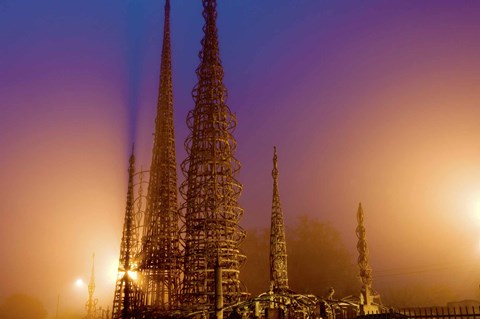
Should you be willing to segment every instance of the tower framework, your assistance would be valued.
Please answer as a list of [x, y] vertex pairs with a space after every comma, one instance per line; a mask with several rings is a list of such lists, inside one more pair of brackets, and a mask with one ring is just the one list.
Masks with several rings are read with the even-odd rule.
[[270, 281], [274, 291], [283, 290], [288, 290], [287, 256], [286, 243], [283, 214], [278, 187], [278, 178], [279, 174], [278, 167], [278, 160], [276, 151], [276, 147], [274, 147], [273, 168], [272, 172], [273, 182], [273, 191], [272, 208], [270, 238]]
[[201, 42], [202, 48], [199, 54], [201, 62], [196, 71], [198, 82], [192, 93], [196, 107], [187, 115], [187, 124], [191, 132], [187, 138], [185, 144], [188, 156], [181, 166], [186, 179], [179, 189], [186, 202], [182, 205], [182, 214], [185, 220], [184, 238], [185, 242], [184, 263], [184, 276], [182, 292], [182, 299], [185, 307], [213, 309], [215, 302], [215, 269], [221, 269], [216, 282], [222, 281], [223, 305], [227, 306], [240, 300], [242, 293], [239, 278], [239, 268], [245, 257], [240, 253], [239, 246], [245, 235], [238, 224], [243, 212], [237, 202], [243, 186], [234, 178], [240, 167], [240, 163], [235, 159], [236, 141], [232, 134], [236, 126], [236, 118], [225, 102], [227, 92], [223, 82], [224, 72], [220, 58], [218, 38], [216, 0], [203, 0], [204, 36]]
[[170, 1], [166, 0], [164, 25], [163, 42], [161, 57], [160, 78], [154, 139], [145, 217], [139, 268], [142, 282], [143, 299], [142, 304], [151, 310], [165, 311], [178, 307], [179, 303], [178, 299], [180, 283], [181, 259], [179, 237], [179, 225], [177, 191], [176, 159], [174, 130], [171, 55], [170, 32]]
[[270, 289], [266, 292], [241, 304], [237, 309], [243, 309], [242, 315], [250, 315], [256, 318], [312, 318], [317, 316], [315, 313], [320, 300], [313, 295], [301, 294], [295, 292], [289, 289], [288, 282], [287, 257], [286, 240], [283, 213], [279, 191], [278, 183], [279, 179], [278, 160], [276, 149], [274, 146], [273, 165], [272, 173], [273, 181], [272, 212], [271, 217], [270, 240], [270, 252], [269, 256], [270, 268]]
[[372, 270], [369, 264], [368, 259], [369, 254], [366, 239], [366, 229], [364, 225], [364, 214], [361, 202], [358, 207], [357, 214], [357, 224], [356, 233], [358, 240], [357, 245], [357, 249], [359, 253], [358, 261], [358, 265], [360, 270], [360, 278], [362, 283], [364, 287], [370, 288], [372, 284]]
[[87, 313], [84, 319], [95, 319], [97, 310], [97, 306], [98, 300], [94, 297], [95, 287], [96, 289], [95, 280], [95, 269], [94, 264], [95, 254], [93, 254], [92, 257], [92, 263], [91, 274], [88, 286], [88, 294], [89, 296], [87, 301], [85, 305], [85, 309]]
[[360, 314], [364, 314], [376, 312], [379, 310], [378, 306], [374, 304], [374, 298], [378, 298], [379, 296], [372, 287], [372, 269], [369, 264], [368, 258], [369, 254], [366, 238], [366, 229], [364, 225], [364, 212], [361, 203], [359, 203], [357, 214], [357, 224], [356, 233], [358, 240], [357, 245], [357, 249], [359, 253], [358, 262], [360, 279], [362, 283], [360, 306]]
[[136, 234], [136, 224], [134, 210], [134, 185], [135, 163], [135, 158], [132, 150], [129, 162], [128, 177], [128, 186], [126, 206], [123, 229], [122, 240], [120, 249], [119, 266], [112, 311], [112, 319], [127, 319], [134, 318], [135, 312], [138, 306], [139, 292], [138, 286], [135, 281], [136, 277], [136, 270], [135, 255], [138, 238]]

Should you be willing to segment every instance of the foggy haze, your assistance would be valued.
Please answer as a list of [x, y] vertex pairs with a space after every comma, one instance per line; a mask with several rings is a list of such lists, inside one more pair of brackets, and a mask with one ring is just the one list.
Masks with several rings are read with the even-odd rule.
[[[247, 229], [263, 229], [269, 226], [272, 190], [271, 169], [273, 144], [279, 153], [280, 192], [287, 225], [291, 225], [303, 214], [329, 224], [338, 234], [356, 266], [356, 209], [359, 201], [363, 203], [374, 285], [385, 301], [406, 298], [411, 290], [431, 295], [432, 300], [419, 300], [426, 305], [479, 298], [480, 268], [480, 90], [480, 2], [466, 1], [318, 1], [231, 0], [218, 2], [218, 24], [229, 106], [237, 116], [237, 157], [243, 165], [238, 178], [245, 188], [239, 202], [245, 210], [242, 226]], [[88, 295], [86, 286], [75, 285], [77, 278], [89, 283], [92, 252], [96, 252], [96, 296], [103, 307], [112, 305], [126, 195], [128, 154], [134, 141], [139, 167], [149, 168], [157, 96], [164, 1], [20, 1], [0, 1], [0, 195], [0, 245], [1, 265], [0, 303], [16, 292], [39, 298], [53, 319], [59, 295], [59, 313], [82, 313]], [[195, 84], [203, 22], [200, 1], [172, 1], [171, 18], [177, 161], [185, 159], [186, 113], [194, 107], [190, 92]]]

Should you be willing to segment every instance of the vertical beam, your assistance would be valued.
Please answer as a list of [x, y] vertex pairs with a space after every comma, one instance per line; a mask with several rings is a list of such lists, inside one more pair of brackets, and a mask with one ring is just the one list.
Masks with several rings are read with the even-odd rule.
[[215, 268], [215, 309], [216, 319], [223, 319], [223, 289], [222, 284], [223, 286], [222, 277], [222, 267], [221, 269], [219, 258], [217, 258], [217, 262]]

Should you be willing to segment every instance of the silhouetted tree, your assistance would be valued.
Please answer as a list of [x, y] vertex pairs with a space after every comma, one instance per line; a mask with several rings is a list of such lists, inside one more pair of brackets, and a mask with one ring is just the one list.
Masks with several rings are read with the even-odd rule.
[[247, 235], [242, 244], [242, 249], [247, 257], [247, 261], [241, 269], [240, 274], [240, 279], [250, 293], [254, 296], [266, 291], [269, 289], [269, 229], [264, 229], [262, 230], [248, 230]]
[[290, 286], [293, 290], [304, 293], [310, 293], [320, 296], [326, 296], [331, 286], [335, 289], [335, 293], [334, 298], [340, 298], [349, 295], [357, 295], [360, 290], [360, 284], [357, 274], [357, 269], [353, 262], [353, 257], [344, 244], [338, 232], [330, 225], [319, 220], [308, 216], [300, 216], [292, 227], [287, 227], [287, 248], [289, 260], [289, 278]]
[[[299, 216], [292, 227], [286, 226], [286, 234], [288, 257], [288, 265], [289, 285], [291, 289], [297, 292], [314, 294], [321, 297], [326, 296], [330, 287], [334, 288], [336, 292], [333, 298], [339, 298], [353, 294], [357, 295], [360, 290], [360, 284], [357, 275], [357, 269], [353, 262], [353, 256], [349, 253], [338, 232], [328, 224], [307, 216]], [[268, 290], [269, 286], [269, 229], [247, 231], [247, 236], [241, 247], [247, 256], [247, 260], [241, 271], [241, 278], [252, 295], [257, 295]]]
[[0, 319], [45, 319], [47, 315], [47, 312], [41, 301], [34, 297], [22, 294], [14, 294], [7, 298], [4, 303], [0, 307]]
[[425, 307], [432, 306], [444, 306], [449, 302], [458, 300], [459, 297], [454, 294], [450, 287], [438, 284], [409, 284], [401, 285], [397, 283], [396, 285], [382, 291], [382, 300], [385, 305], [391, 306], [397, 308]]

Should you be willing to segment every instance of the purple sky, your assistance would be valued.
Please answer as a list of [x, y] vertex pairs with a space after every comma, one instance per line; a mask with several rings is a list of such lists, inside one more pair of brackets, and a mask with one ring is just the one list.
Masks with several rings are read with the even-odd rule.
[[[245, 228], [268, 227], [272, 188], [271, 173], [273, 144], [279, 149], [280, 189], [287, 224], [295, 221], [295, 216], [306, 213], [334, 225], [355, 257], [355, 213], [359, 200], [364, 206], [373, 269], [378, 271], [377, 285], [384, 288], [399, 279], [404, 282], [433, 278], [451, 288], [459, 299], [475, 297], [480, 279], [479, 271], [480, 241], [480, 12], [480, 1], [413, 1], [219, 0], [219, 34], [230, 108], [237, 114], [238, 158], [243, 166], [238, 179], [245, 185], [240, 204], [246, 209], [242, 224]], [[97, 293], [101, 305], [110, 305], [113, 298], [113, 275], [118, 254], [126, 194], [127, 159], [131, 144], [135, 142], [140, 164], [148, 169], [155, 112], [163, 21], [163, 1], [143, 0], [64, 1], [0, 0], [0, 213], [0, 272], [6, 276], [0, 287], [0, 299], [15, 292], [25, 292], [40, 297], [52, 314], [59, 293], [65, 309], [83, 307], [87, 289], [72, 286], [77, 277], [88, 281], [92, 251], [96, 251]], [[177, 150], [178, 164], [185, 158], [186, 114], [194, 105], [191, 96], [202, 35], [201, 1], [173, 0], [171, 17]], [[421, 278], [411, 273], [424, 269]]]

